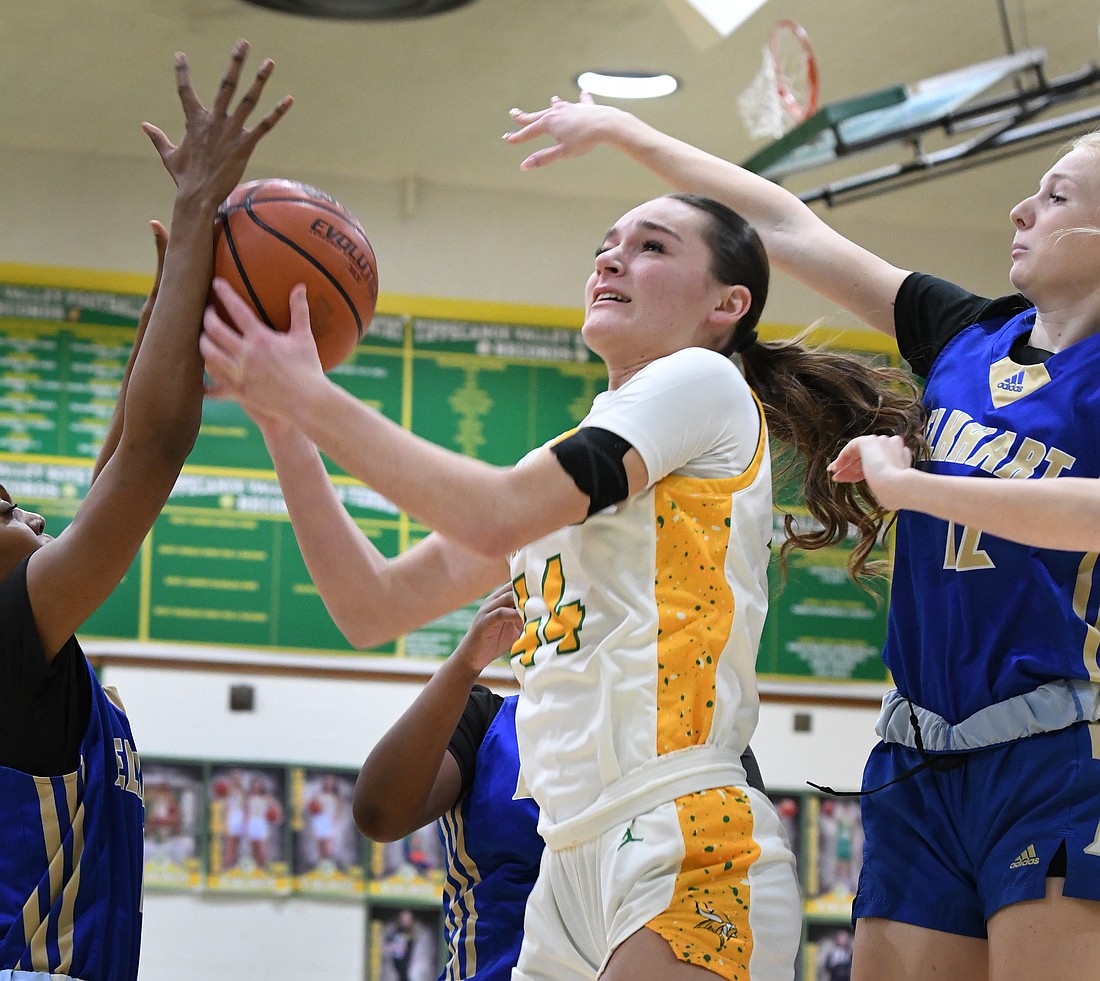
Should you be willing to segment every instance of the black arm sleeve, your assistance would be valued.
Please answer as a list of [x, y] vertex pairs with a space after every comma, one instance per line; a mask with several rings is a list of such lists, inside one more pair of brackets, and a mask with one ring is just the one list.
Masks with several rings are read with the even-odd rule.
[[608, 430], [597, 427], [582, 427], [571, 435], [550, 447], [560, 464], [581, 491], [589, 497], [590, 503], [588, 511], [589, 516], [622, 501], [628, 496], [628, 482], [624, 461], [625, 455], [632, 447], [629, 441]]
[[922, 273], [910, 273], [899, 289], [895, 302], [894, 321], [899, 350], [915, 374], [926, 378], [938, 354], [954, 336], [965, 327], [996, 317], [1010, 317], [1029, 308], [1031, 304], [1021, 295], [1015, 294], [992, 299], [973, 294], [950, 282]]
[[750, 788], [758, 790], [762, 793], [766, 793], [766, 789], [759, 765], [752, 750], [751, 746], [747, 746], [745, 751], [741, 757], [741, 763], [746, 773], [747, 783]]
[[75, 639], [70, 638], [49, 664], [44, 657], [26, 586], [27, 561], [23, 560], [0, 585], [0, 765], [41, 776], [51, 776], [72, 772], [79, 766], [80, 748], [89, 719], [91, 694], [90, 668]]
[[460, 799], [468, 793], [474, 779], [477, 753], [489, 727], [503, 703], [504, 699], [483, 685], [475, 684], [472, 689], [462, 716], [457, 725], [447, 748], [458, 764], [461, 776]]

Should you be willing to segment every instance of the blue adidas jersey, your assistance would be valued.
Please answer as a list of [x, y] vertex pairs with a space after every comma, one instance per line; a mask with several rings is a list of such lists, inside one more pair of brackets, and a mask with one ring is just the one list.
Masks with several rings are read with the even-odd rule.
[[519, 758], [515, 730], [516, 695], [505, 700], [486, 731], [477, 753], [471, 790], [439, 822], [448, 864], [443, 897], [444, 921], [448, 958], [441, 980], [474, 979], [481, 981], [507, 981], [517, 960], [523, 933], [523, 918], [527, 899], [536, 879], [543, 843], [536, 830], [539, 810], [531, 799], [513, 800], [519, 776]]
[[0, 767], [0, 969], [34, 972], [93, 981], [134, 981], [137, 975], [141, 918], [143, 843], [143, 810], [140, 766], [126, 715], [100, 684], [73, 638], [74, 652], [91, 676], [91, 707], [78, 770], [61, 776], [37, 777], [8, 767]]
[[[915, 512], [900, 513], [888, 632], [884, 656], [900, 692], [954, 723], [987, 706], [1058, 678], [1100, 679], [1098, 616], [1100, 612], [1100, 591], [1095, 554], [1032, 548]], [[1019, 364], [1009, 355], [1014, 343], [1033, 328], [1035, 310], [995, 318], [966, 327], [950, 338], [930, 367], [925, 392], [931, 460], [920, 465], [930, 472], [984, 479], [1041, 479], [1100, 476], [1100, 336], [1089, 337], [1039, 364]]]

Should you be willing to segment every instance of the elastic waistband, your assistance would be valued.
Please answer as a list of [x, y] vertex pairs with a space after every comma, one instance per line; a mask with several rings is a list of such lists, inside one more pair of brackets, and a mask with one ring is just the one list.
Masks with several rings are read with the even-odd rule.
[[560, 850], [600, 836], [615, 825], [684, 795], [715, 787], [745, 786], [746, 775], [737, 752], [715, 745], [704, 745], [679, 750], [660, 756], [627, 774], [604, 789], [594, 803], [580, 814], [555, 824], [540, 816], [538, 831], [550, 850]]
[[1059, 731], [1079, 722], [1100, 722], [1100, 684], [1082, 680], [1069, 679], [1047, 683], [1034, 690], [991, 705], [956, 723], [950, 723], [937, 713], [912, 703], [895, 689], [885, 693], [875, 731], [884, 742], [918, 748], [911, 715], [916, 717], [921, 744], [928, 753], [959, 753], [991, 747], [1041, 733]]

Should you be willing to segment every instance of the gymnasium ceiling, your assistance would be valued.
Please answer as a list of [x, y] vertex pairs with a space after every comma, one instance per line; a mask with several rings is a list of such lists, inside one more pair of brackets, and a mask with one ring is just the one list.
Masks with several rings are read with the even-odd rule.
[[[581, 170], [572, 165], [523, 175], [518, 169], [521, 151], [500, 144], [509, 106], [541, 107], [553, 93], [571, 98], [575, 74], [584, 68], [653, 68], [671, 72], [683, 83], [671, 98], [629, 105], [659, 127], [739, 162], [767, 142], [748, 138], [736, 100], [760, 68], [762, 45], [774, 20], [788, 16], [804, 24], [816, 51], [825, 103], [962, 67], [1006, 53], [1007, 44], [997, 0], [770, 0], [726, 40], [701, 27], [689, 32], [670, 7], [681, 0], [475, 0], [462, 8], [418, 20], [358, 22], [307, 19], [265, 10], [239, 0], [7, 0], [0, 26], [0, 71], [5, 97], [0, 103], [0, 144], [21, 150], [148, 157], [150, 150], [138, 124], [148, 118], [177, 135], [179, 114], [172, 87], [172, 53], [182, 48], [191, 55], [201, 96], [208, 97], [235, 36], [248, 37], [255, 56], [272, 55], [278, 64], [267, 99], [289, 92], [297, 99], [291, 115], [256, 155], [257, 172], [341, 174], [553, 195], [639, 197], [652, 193], [652, 182], [608, 151], [599, 151]], [[1022, 194], [1029, 193], [1053, 156], [1050, 147], [875, 199], [877, 215], [953, 220], [962, 212], [975, 224], [1008, 230], [1007, 210]], [[1004, 0], [1015, 48], [1044, 47], [1049, 78], [1075, 72], [1100, 57], [1095, 0]], [[837, 169], [841, 175], [890, 158], [889, 154]], [[800, 177], [801, 187], [816, 186], [829, 172]], [[1100, 95], [1068, 105], [1068, 110], [1096, 106]]]

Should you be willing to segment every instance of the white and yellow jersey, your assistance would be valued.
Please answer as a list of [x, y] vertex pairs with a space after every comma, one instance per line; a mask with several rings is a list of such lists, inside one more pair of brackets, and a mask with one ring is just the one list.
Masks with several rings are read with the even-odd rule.
[[651, 363], [620, 388], [599, 395], [581, 426], [599, 426], [629, 441], [645, 460], [650, 482], [646, 490], [575, 525], [563, 528], [519, 550], [511, 559], [512, 581], [526, 626], [512, 650], [512, 664], [522, 687], [517, 717], [523, 781], [541, 809], [540, 831], [549, 832], [564, 822], [602, 825], [607, 817], [708, 787], [728, 784], [759, 717], [754, 665], [767, 608], [767, 569], [772, 519], [770, 463], [763, 411], [735, 365], [715, 352], [693, 347]]

